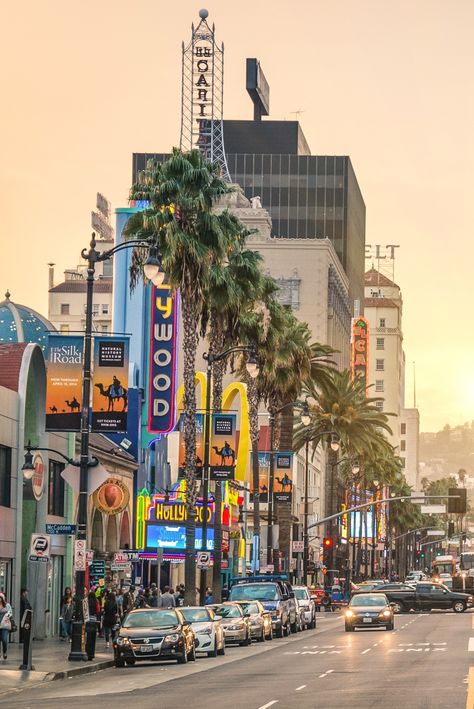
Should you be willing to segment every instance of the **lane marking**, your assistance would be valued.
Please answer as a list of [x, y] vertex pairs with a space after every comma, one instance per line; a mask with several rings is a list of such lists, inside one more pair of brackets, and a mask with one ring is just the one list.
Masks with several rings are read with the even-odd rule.
[[[324, 678], [329, 674], [335, 671], [333, 669], [329, 669], [331, 670], [328, 670], [324, 673], [320, 675], [319, 674], [319, 678]], [[262, 709], [264, 708], [259, 708]]]
[[306, 688], [307, 685], [302, 685], [298, 687], [298, 689], [297, 687], [295, 691], [300, 691], [305, 688]]
[[258, 709], [267, 709], [271, 706], [278, 702], [278, 700], [272, 700], [266, 704], [259, 707]]
[[361, 652], [362, 655], [368, 653], [370, 651], [371, 651], [372, 648], [369, 648]]
[[466, 709], [474, 709], [474, 667], [470, 667], [468, 675], [468, 690], [466, 702]]
[[470, 638], [469, 639], [468, 648], [468, 652], [473, 652], [474, 650], [474, 638], [472, 637]]

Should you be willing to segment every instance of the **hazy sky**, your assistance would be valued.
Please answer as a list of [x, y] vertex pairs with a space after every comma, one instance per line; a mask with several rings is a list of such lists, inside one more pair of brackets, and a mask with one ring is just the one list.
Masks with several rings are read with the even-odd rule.
[[[297, 0], [243, 0], [205, 3], [225, 48], [225, 117], [252, 118], [252, 107], [245, 91], [245, 57], [258, 56], [271, 87], [271, 118], [294, 119], [294, 112], [301, 109], [300, 119], [313, 154], [350, 154], [367, 207], [367, 243], [399, 244], [395, 274], [404, 294], [404, 329], [407, 363], [417, 362], [417, 397], [424, 430], [433, 430], [448, 422], [453, 425], [474, 418], [473, 237], [472, 211], [474, 144], [473, 44], [474, 0]], [[79, 263], [79, 254], [90, 238], [90, 213], [99, 190], [117, 206], [125, 206], [131, 175], [131, 153], [141, 151], [166, 151], [179, 142], [181, 41], [189, 38], [191, 21], [197, 22], [200, 5], [190, 0], [164, 3], [159, 0], [83, 0], [79, 3], [55, 0], [3, 2], [0, 85], [2, 98], [0, 180], [1, 236], [0, 295], [9, 287], [13, 299], [47, 314], [48, 261], [55, 261], [57, 282], [64, 269]], [[411, 371], [407, 384], [407, 404], [413, 401]]]

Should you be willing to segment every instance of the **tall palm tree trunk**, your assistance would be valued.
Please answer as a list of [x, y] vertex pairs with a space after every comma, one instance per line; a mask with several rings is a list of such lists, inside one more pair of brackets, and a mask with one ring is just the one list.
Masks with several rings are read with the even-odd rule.
[[196, 412], [195, 376], [195, 364], [198, 341], [198, 313], [194, 304], [182, 293], [183, 349], [184, 369], [183, 373], [184, 383], [185, 458], [186, 504], [187, 517], [186, 522], [185, 582], [185, 604], [195, 605], [196, 581], [195, 542], [196, 512]]
[[258, 448], [259, 438], [258, 412], [259, 404], [259, 398], [256, 380], [248, 376], [246, 377], [247, 387], [247, 394], [249, 409], [249, 423], [252, 448], [252, 469], [253, 503], [253, 525], [254, 547], [253, 551], [254, 557], [254, 571], [259, 570], [260, 540], [261, 531], [260, 508], [260, 501], [259, 452]]
[[[221, 602], [222, 586], [222, 503], [223, 499], [222, 488], [223, 483], [219, 481], [215, 481], [214, 486], [215, 513], [214, 520], [214, 561], [212, 573], [212, 581], [213, 595], [215, 602]], [[212, 403], [214, 412], [221, 411], [222, 405], [223, 379], [226, 367], [225, 360], [213, 363], [213, 382]], [[224, 339], [223, 334], [214, 326], [211, 320], [212, 333], [215, 335], [211, 337], [210, 350], [213, 354], [217, 354], [221, 351], [224, 344]]]

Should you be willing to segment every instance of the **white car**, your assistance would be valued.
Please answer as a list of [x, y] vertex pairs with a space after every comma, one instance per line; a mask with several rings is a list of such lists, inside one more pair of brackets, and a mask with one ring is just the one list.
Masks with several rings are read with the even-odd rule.
[[426, 575], [421, 571], [412, 571], [407, 575], [405, 579], [405, 583], [411, 583], [426, 580]]
[[205, 607], [181, 607], [180, 610], [186, 621], [190, 624], [195, 636], [195, 648], [197, 653], [207, 653], [208, 657], [214, 657], [225, 654], [225, 639], [224, 630], [221, 624], [221, 617], [215, 615], [212, 609]]
[[314, 600], [311, 597], [311, 593], [308, 587], [304, 586], [292, 586], [298, 605], [300, 612], [301, 623], [304, 629], [308, 628], [312, 629], [316, 628], [316, 608]]

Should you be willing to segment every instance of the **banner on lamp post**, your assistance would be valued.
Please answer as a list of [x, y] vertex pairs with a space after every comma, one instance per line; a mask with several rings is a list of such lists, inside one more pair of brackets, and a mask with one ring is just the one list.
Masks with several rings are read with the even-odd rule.
[[[196, 427], [196, 474], [199, 478], [202, 474], [204, 454], [204, 427], [205, 415], [200, 413], [195, 415]], [[179, 423], [179, 445], [178, 464], [179, 476], [184, 478], [185, 472], [186, 453], [185, 438], [185, 415], [181, 413]]]
[[80, 430], [82, 399], [83, 347], [83, 336], [49, 335], [48, 342], [47, 366], [46, 407], [46, 431], [54, 431], [75, 432]]
[[237, 420], [236, 414], [213, 414], [211, 421], [210, 462], [210, 477], [214, 480], [234, 480], [237, 453], [237, 432], [236, 428]]
[[[266, 451], [260, 451], [258, 454], [259, 476], [259, 500], [260, 504], [267, 505], [268, 501], [269, 477], [270, 461], [270, 453]], [[254, 495], [255, 491], [252, 473], [250, 476], [250, 503], [254, 504]]]
[[293, 486], [293, 474], [292, 470], [293, 464], [293, 452], [276, 452], [274, 455], [274, 500], [280, 502], [291, 502]]
[[129, 342], [127, 338], [96, 337], [94, 343], [94, 364], [92, 385], [92, 431], [99, 432], [127, 432], [128, 384], [129, 352]]

